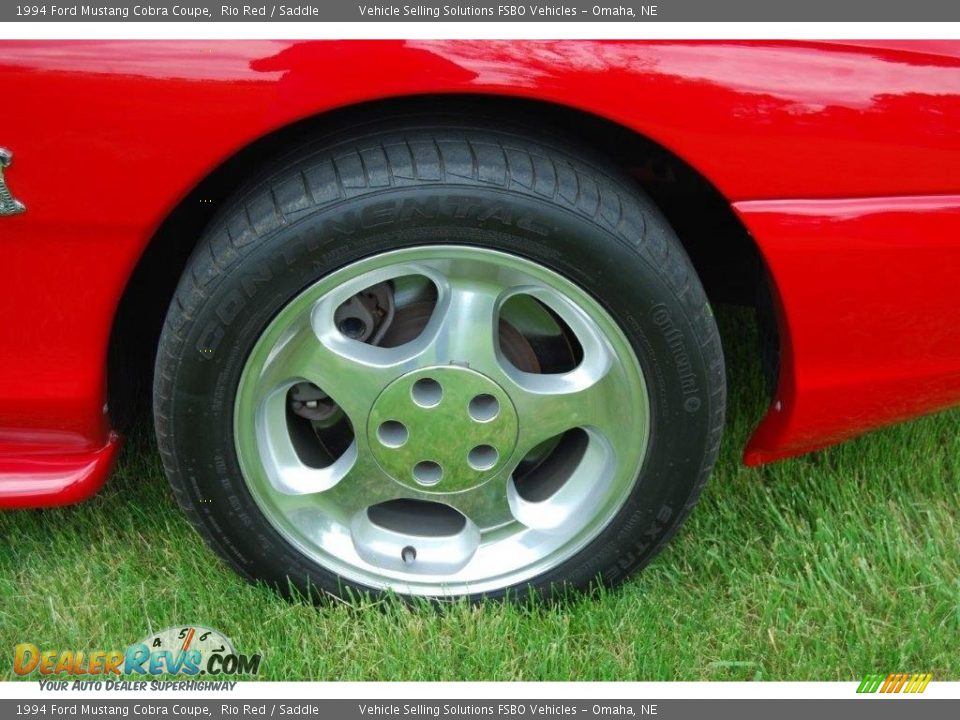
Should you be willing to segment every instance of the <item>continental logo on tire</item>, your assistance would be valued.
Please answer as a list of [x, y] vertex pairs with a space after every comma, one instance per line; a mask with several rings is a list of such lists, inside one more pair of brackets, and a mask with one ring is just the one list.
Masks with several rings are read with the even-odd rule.
[[931, 673], [891, 673], [887, 674], [868, 674], [864, 678], [855, 692], [863, 694], [872, 694], [876, 693], [887, 694], [916, 694], [923, 693], [933, 677]]
[[651, 317], [654, 323], [661, 331], [673, 357], [676, 370], [679, 375], [681, 390], [685, 398], [683, 404], [684, 410], [692, 414], [701, 408], [700, 389], [684, 344], [683, 335], [676, 325], [666, 305], [659, 303], [652, 307]]

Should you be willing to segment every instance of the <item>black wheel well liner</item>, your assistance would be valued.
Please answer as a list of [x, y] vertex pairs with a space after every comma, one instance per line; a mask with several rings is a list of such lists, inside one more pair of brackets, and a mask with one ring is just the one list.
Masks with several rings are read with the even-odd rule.
[[[179, 278], [193, 249], [221, 204], [250, 179], [249, 167], [258, 167], [304, 138], [345, 127], [430, 111], [509, 120], [511, 125], [528, 125], [531, 130], [569, 136], [616, 164], [652, 197], [678, 234], [712, 301], [761, 306], [768, 295], [767, 276], [758, 248], [724, 196], [701, 173], [671, 151], [631, 129], [588, 112], [545, 101], [494, 95], [426, 95], [374, 101], [325, 112], [292, 124], [257, 139], [211, 171], [165, 218], [147, 245], [127, 283], [114, 317], [108, 352], [108, 400], [113, 426], [123, 430], [147, 404], [159, 332]], [[777, 355], [777, 338], [766, 337], [763, 356]], [[777, 367], [766, 367], [768, 388], [775, 383]]]

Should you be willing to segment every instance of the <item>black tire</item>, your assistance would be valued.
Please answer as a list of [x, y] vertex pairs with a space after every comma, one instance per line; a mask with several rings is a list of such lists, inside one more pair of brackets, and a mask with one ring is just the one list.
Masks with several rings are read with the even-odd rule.
[[[647, 379], [651, 417], [650, 444], [638, 479], [622, 509], [589, 545], [566, 561], [523, 585], [484, 593], [484, 597], [525, 594], [528, 588], [549, 596], [561, 588], [586, 588], [596, 581], [613, 585], [648, 563], [675, 532], [696, 501], [717, 458], [725, 409], [724, 366], [718, 332], [701, 284], [674, 233], [652, 202], [615, 168], [566, 141], [534, 139], [528, 133], [502, 130], [476, 120], [406, 121], [398, 127], [374, 129], [313, 141], [280, 159], [228, 205], [201, 237], [176, 290], [160, 340], [154, 387], [156, 433], [164, 465], [179, 503], [210, 546], [244, 576], [288, 592], [346, 594], [348, 589], [372, 590], [341, 578], [299, 552], [279, 534], [260, 511], [244, 481], [233, 444], [233, 403], [241, 371], [255, 341], [280, 308], [319, 278], [358, 259], [395, 248], [440, 242], [486, 246], [528, 258], [564, 275], [599, 300], [627, 336]], [[408, 198], [435, 209], [433, 214], [393, 212]]]

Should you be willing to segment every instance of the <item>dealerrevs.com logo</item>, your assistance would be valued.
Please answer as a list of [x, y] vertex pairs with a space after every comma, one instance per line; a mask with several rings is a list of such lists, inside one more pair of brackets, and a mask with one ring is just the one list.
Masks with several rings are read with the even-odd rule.
[[93, 650], [89, 651], [42, 648], [32, 643], [20, 643], [14, 647], [14, 673], [20, 677], [36, 673], [47, 678], [54, 676], [88, 677], [131, 676], [224, 676], [257, 675], [262, 656], [258, 654], [247, 655], [237, 652], [229, 638], [211, 628], [190, 625], [165, 629], [147, 637], [123, 650]]

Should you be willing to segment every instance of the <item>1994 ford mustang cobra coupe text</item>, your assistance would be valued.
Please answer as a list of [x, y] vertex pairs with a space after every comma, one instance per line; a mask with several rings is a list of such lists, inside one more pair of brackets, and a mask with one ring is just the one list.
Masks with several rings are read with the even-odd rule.
[[868, 429], [960, 403], [960, 42], [176, 42], [0, 42], [0, 167], [0, 507], [37, 507], [82, 501], [102, 487], [137, 399], [152, 403], [160, 454], [178, 499], [209, 545], [246, 576], [286, 589], [394, 591], [405, 595], [490, 597], [616, 581], [648, 562], [671, 536], [697, 499], [718, 453], [726, 393], [722, 344], [707, 297], [757, 307], [772, 401], [743, 456], [751, 466], [818, 449]]

